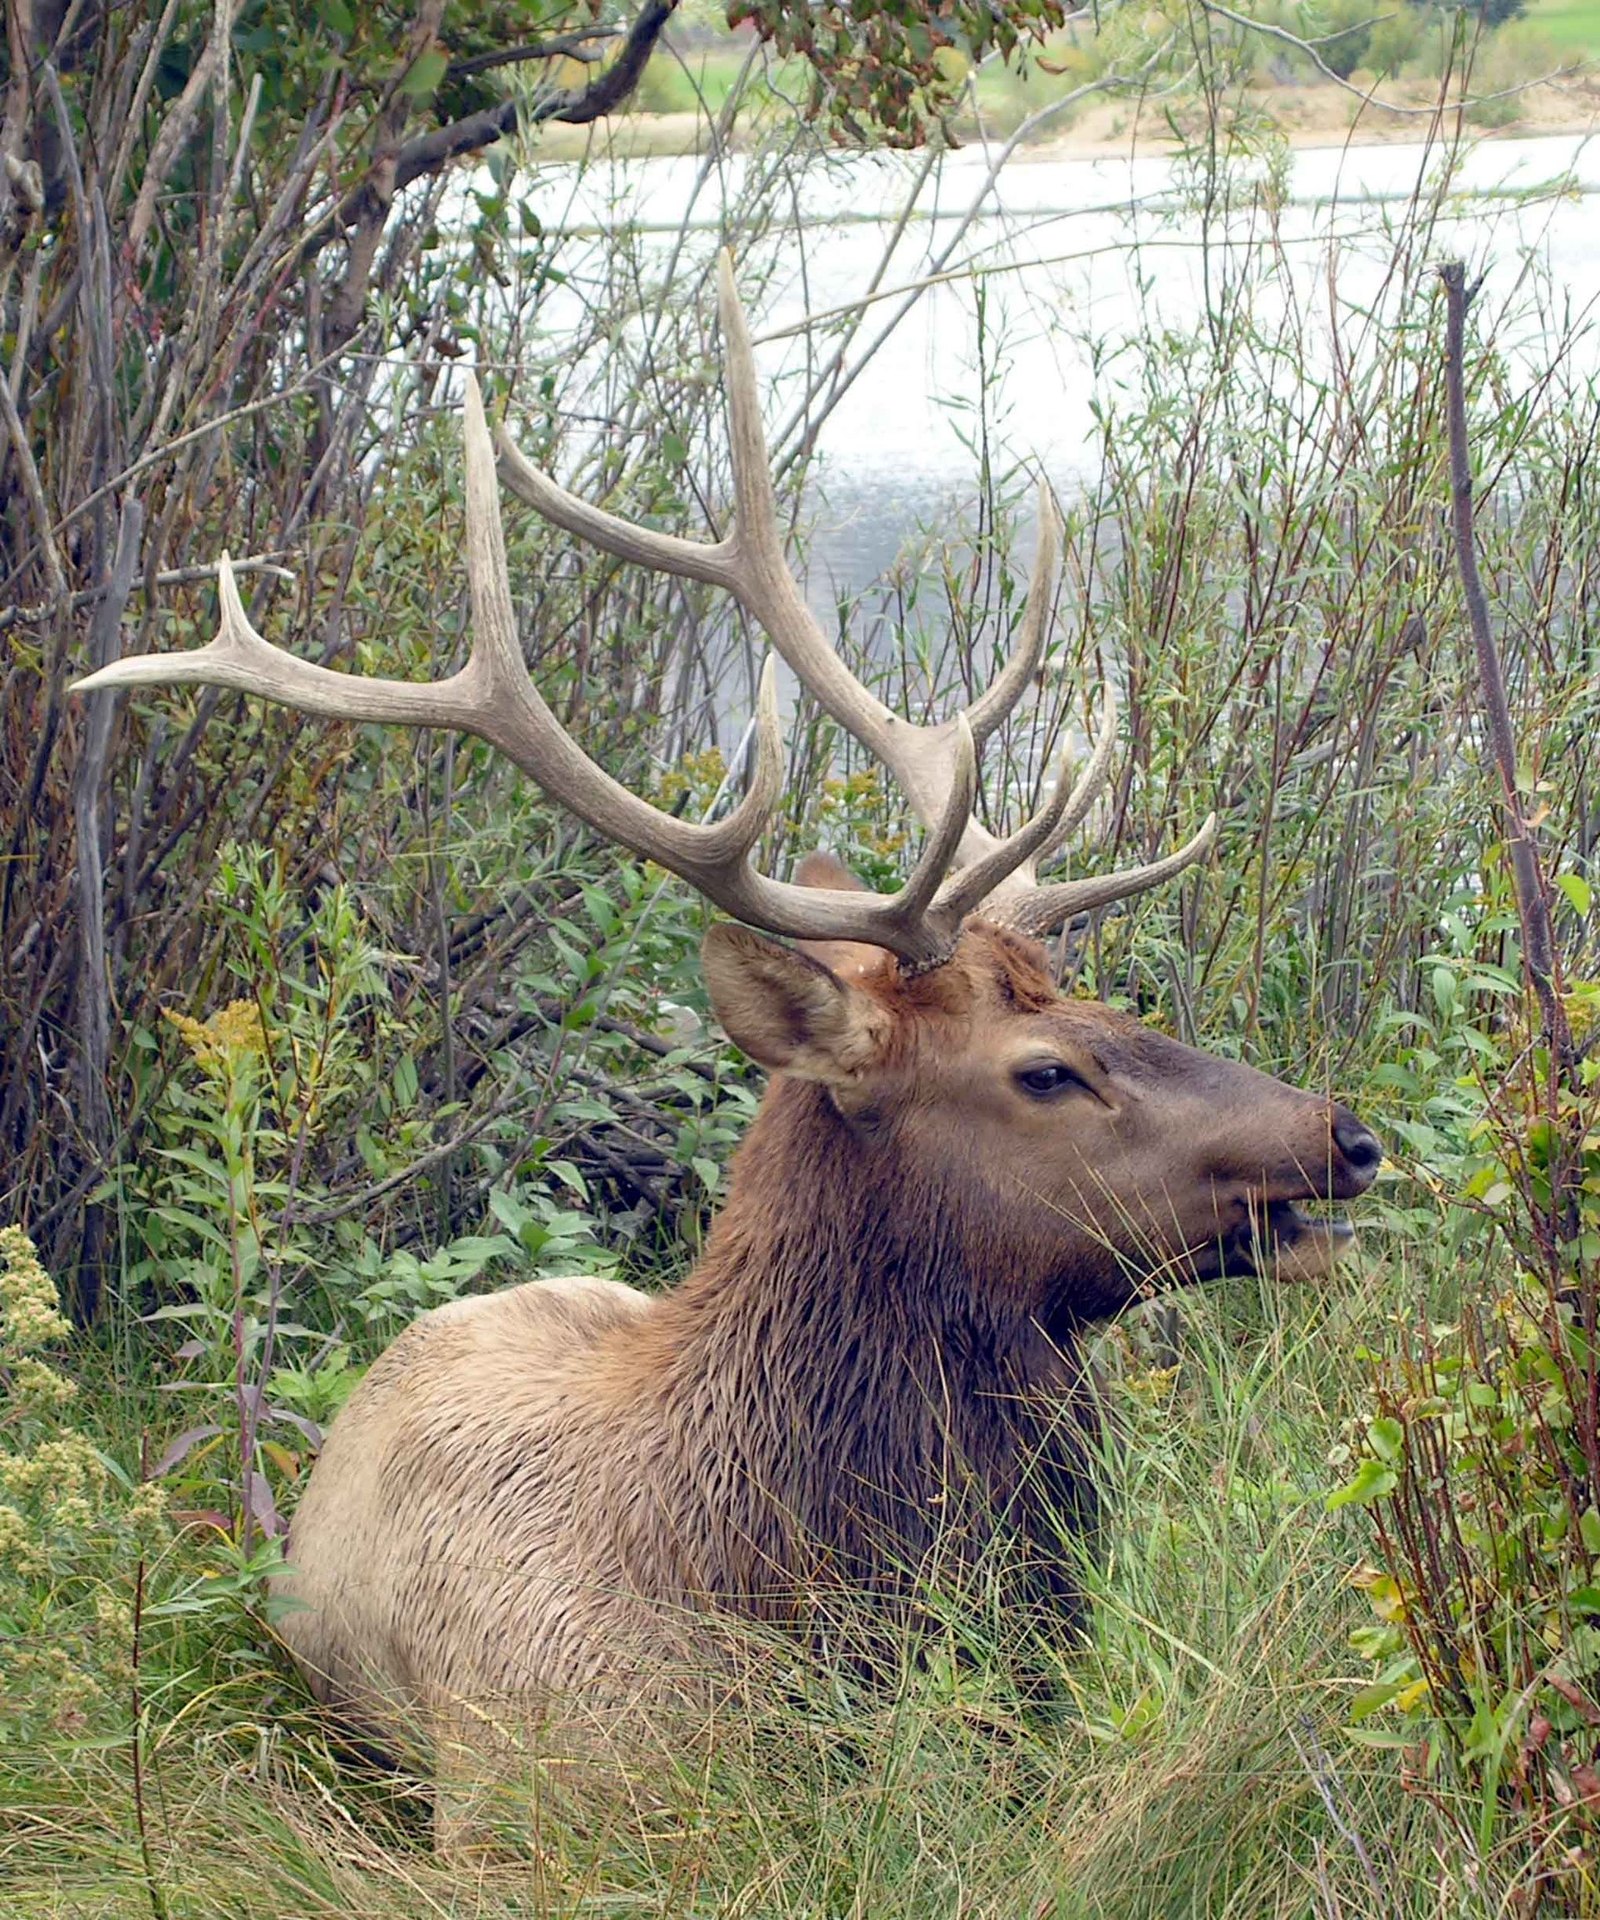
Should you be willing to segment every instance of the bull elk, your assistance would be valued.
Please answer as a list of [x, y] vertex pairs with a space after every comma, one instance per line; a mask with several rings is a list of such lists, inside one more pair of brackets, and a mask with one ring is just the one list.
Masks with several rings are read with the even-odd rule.
[[781, 789], [783, 756], [771, 659], [760, 681], [755, 769], [740, 805], [714, 825], [668, 817], [615, 783], [568, 738], [531, 681], [516, 630], [501, 531], [495, 457], [476, 384], [467, 380], [464, 437], [473, 648], [462, 670], [431, 686], [352, 676], [290, 657], [251, 629], [224, 559], [219, 636], [192, 654], [127, 659], [79, 681], [79, 690], [198, 682], [255, 693], [317, 715], [467, 730], [490, 742], [602, 836], [675, 872], [733, 918], [707, 934], [702, 957], [712, 1004], [731, 1039], [773, 1075], [701, 1262], [676, 1289], [656, 1297], [597, 1278], [540, 1279], [425, 1313], [381, 1355], [332, 1427], [292, 1524], [282, 1634], [316, 1692], [384, 1741], [492, 1699], [536, 1702], [556, 1722], [564, 1700], [629, 1689], [680, 1652], [683, 1620], [789, 1620], [805, 1595], [851, 1588], [882, 1614], [908, 1610], [935, 1553], [1010, 1551], [1018, 1599], [1071, 1601], [1060, 1531], [1090, 1514], [1079, 1331], [1158, 1289], [1261, 1269], [1325, 1275], [1351, 1232], [1300, 1207], [1363, 1192], [1381, 1161], [1379, 1142], [1347, 1109], [1174, 1041], [1105, 1006], [1059, 996], [1038, 941], [1080, 912], [1155, 886], [1207, 852], [1213, 820], [1171, 856], [1111, 876], [1041, 884], [1038, 870], [1083, 821], [1108, 772], [1115, 712], [1108, 694], [1086, 769], [1008, 836], [972, 818], [978, 751], [1033, 679], [1045, 642], [1060, 525], [1046, 495], [1021, 643], [986, 692], [953, 721], [919, 727], [892, 713], [847, 670], [808, 611], [782, 550], [745, 321], [725, 254], [718, 283], [737, 517], [727, 537], [708, 545], [633, 526], [576, 498], [531, 467], [500, 429], [500, 473], [515, 494], [559, 527], [621, 559], [727, 589], [825, 710], [891, 770], [926, 832], [922, 855], [897, 893], [876, 896], [823, 855], [784, 884], [749, 863]]

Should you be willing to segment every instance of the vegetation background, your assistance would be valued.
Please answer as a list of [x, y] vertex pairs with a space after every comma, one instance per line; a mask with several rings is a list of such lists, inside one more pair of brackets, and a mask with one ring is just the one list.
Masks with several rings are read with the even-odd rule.
[[[1067, 30], [1055, 9], [776, 6], [711, 79], [666, 10], [167, 4], [158, 12], [12, 1], [0, 120], [0, 1889], [7, 1911], [30, 1915], [1500, 1915], [1597, 1909], [1600, 1140], [1587, 1046], [1599, 1006], [1590, 864], [1600, 831], [1592, 324], [1531, 263], [1504, 309], [1476, 306], [1459, 356], [1494, 656], [1503, 672], [1517, 756], [1508, 788], [1490, 745], [1453, 530], [1444, 309], [1433, 236], [1488, 95], [1551, 70], [1471, 17], [1409, 8], [1370, 24], [1364, 91], [1377, 76], [1429, 91], [1436, 165], [1389, 230], [1378, 294], [1340, 304], [1333, 363], [1323, 320], [1287, 298], [1271, 223], [1245, 248], [1222, 243], [1282, 156], [1261, 95], [1331, 65], [1332, 6], [1241, 23], [1186, 3], [1106, 11]], [[261, 1581], [327, 1423], [362, 1367], [419, 1310], [535, 1272], [616, 1271], [657, 1285], [682, 1270], [758, 1088], [707, 1026], [695, 968], [701, 913], [674, 885], [617, 861], [470, 743], [307, 723], [211, 692], [76, 706], [65, 687], [117, 651], [187, 647], [214, 626], [214, 557], [231, 550], [272, 637], [350, 669], [438, 675], [465, 622], [452, 369], [472, 357], [531, 453], [619, 511], [699, 531], [727, 498], [707, 292], [715, 244], [736, 240], [747, 298], [815, 243], [794, 212], [837, 139], [937, 138], [993, 116], [1036, 132], [1090, 101], [1146, 102], [1179, 152], [1185, 219], [1206, 210], [1207, 310], [1184, 332], [1152, 322], [1100, 364], [1099, 478], [1069, 507], [1069, 559], [1049, 677], [998, 747], [984, 803], [997, 815], [1025, 804], [1061, 727], [1113, 671], [1128, 731], [1112, 801], [1084, 858], [1142, 857], [1214, 804], [1226, 823], [1217, 861], [1172, 892], [1075, 931], [1063, 965], [1072, 984], [1308, 1085], [1335, 1088], [1385, 1131], [1393, 1166], [1366, 1213], [1365, 1252], [1337, 1287], [1232, 1287], [1187, 1299], [1172, 1326], [1133, 1318], [1104, 1339], [1111, 1515], [1088, 1642], [1048, 1648], [1058, 1705], [1030, 1710], [1008, 1687], [1004, 1622], [958, 1622], [889, 1696], [809, 1674], [705, 1757], [521, 1810], [523, 1843], [465, 1876], [428, 1853], [424, 1795], [333, 1746], [274, 1650]], [[619, 777], [704, 812], [734, 785], [760, 640], [709, 597], [619, 570], [516, 515], [508, 523], [513, 577], [540, 686]], [[982, 382], [964, 397], [974, 454], [971, 518], [840, 614], [841, 647], [910, 708], [946, 711], [1007, 651], [1021, 593], [1027, 474], [1007, 453]], [[736, 135], [748, 152], [713, 229], [660, 238], [623, 224], [580, 253], [549, 176], [518, 169], [628, 96], [697, 118], [711, 158]], [[772, 863], [822, 840], [888, 882], [914, 850], [895, 796], [802, 704], [791, 740], [795, 785]], [[868, 341], [859, 311], [822, 321], [781, 392], [775, 460], [805, 549], [803, 479], [818, 415]], [[1507, 828], [1538, 837], [1537, 892], [1555, 928], [1554, 974], [1532, 972]], [[540, 306], [559, 289], [583, 318], [556, 352]], [[1370, 42], [1395, 19], [1421, 37], [1402, 61]]]

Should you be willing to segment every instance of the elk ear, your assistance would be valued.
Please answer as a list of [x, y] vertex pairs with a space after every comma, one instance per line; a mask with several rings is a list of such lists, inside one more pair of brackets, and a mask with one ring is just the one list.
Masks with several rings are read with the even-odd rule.
[[857, 1083], [882, 1056], [892, 1020], [888, 1010], [808, 955], [735, 924], [718, 924], [707, 933], [702, 948], [703, 971], [714, 1009], [729, 1037], [756, 1062], [770, 1069], [789, 1071], [843, 1090]]

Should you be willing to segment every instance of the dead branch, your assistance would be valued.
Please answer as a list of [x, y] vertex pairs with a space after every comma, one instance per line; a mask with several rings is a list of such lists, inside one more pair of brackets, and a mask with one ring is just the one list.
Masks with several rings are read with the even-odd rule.
[[157, 198], [174, 162], [195, 131], [202, 102], [225, 54], [233, 20], [233, 7], [225, 2], [218, 8], [212, 32], [177, 101], [169, 110], [149, 155], [128, 229], [127, 246], [131, 259], [138, 261], [154, 218]]
[[1483, 711], [1502, 788], [1505, 833], [1523, 931], [1524, 961], [1539, 1002], [1552, 1063], [1569, 1069], [1572, 1059], [1571, 1034], [1560, 994], [1548, 888], [1518, 787], [1516, 746], [1499, 652], [1490, 623], [1487, 599], [1477, 563], [1472, 472], [1466, 413], [1464, 357], [1465, 316], [1474, 290], [1467, 289], [1464, 264], [1456, 260], [1439, 268], [1446, 295], [1446, 386], [1454, 543], [1477, 663]]
[[457, 80], [506, 66], [556, 58], [568, 58], [590, 63], [603, 57], [606, 44], [620, 37], [620, 28], [595, 25], [546, 39], [477, 55], [452, 62], [446, 71], [446, 80]]

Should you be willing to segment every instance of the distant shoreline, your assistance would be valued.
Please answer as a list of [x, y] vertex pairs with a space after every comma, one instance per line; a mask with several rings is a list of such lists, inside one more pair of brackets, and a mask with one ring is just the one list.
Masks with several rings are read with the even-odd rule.
[[[1453, 133], [1459, 117], [1455, 107], [1436, 117], [1428, 86], [1413, 82], [1387, 85], [1380, 92], [1396, 106], [1363, 101], [1334, 84], [1249, 88], [1236, 102], [1278, 131], [1292, 149], [1415, 143], [1436, 127]], [[1082, 107], [1070, 123], [1020, 146], [1015, 157], [1018, 162], [1171, 153], [1178, 146], [1162, 109], [1148, 102], [1104, 99]], [[702, 115], [630, 113], [589, 129], [545, 123], [534, 151], [541, 161], [575, 161], [594, 151], [624, 158], [691, 155], [702, 152], [706, 121]], [[1465, 125], [1470, 138], [1492, 140], [1600, 133], [1600, 77], [1584, 75], [1532, 86], [1513, 102], [1489, 102], [1479, 114], [1516, 113], [1501, 124], [1486, 125], [1470, 114]], [[977, 129], [963, 129], [961, 144], [969, 148], [980, 143]], [[1003, 129], [989, 133], [991, 143], [1007, 136]]]

